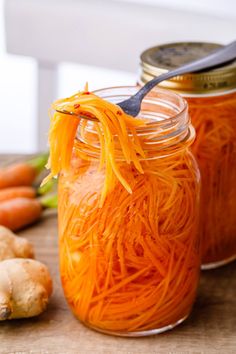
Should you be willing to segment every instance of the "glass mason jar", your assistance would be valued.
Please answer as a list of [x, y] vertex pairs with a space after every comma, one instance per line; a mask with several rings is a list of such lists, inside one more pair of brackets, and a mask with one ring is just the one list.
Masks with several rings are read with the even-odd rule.
[[[199, 278], [200, 256], [198, 233], [199, 171], [189, 147], [193, 142], [195, 134], [190, 122], [186, 101], [176, 94], [160, 89], [157, 97], [146, 97], [143, 102], [140, 116], [149, 123], [136, 131], [145, 149], [145, 157], [141, 161], [143, 173], [138, 172], [134, 166], [119, 158], [120, 147], [117, 139], [115, 150], [120, 169], [132, 188], [132, 193], [128, 193], [118, 180], [114, 182], [114, 186], [108, 193], [102, 206], [99, 204], [106, 171], [99, 169], [100, 148], [92, 122], [86, 129], [81, 121], [75, 142], [69, 172], [61, 172], [59, 179], [59, 223], [60, 267], [62, 284], [66, 298], [75, 316], [88, 326], [99, 331], [120, 336], [143, 336], [162, 332], [172, 328], [183, 321], [190, 313], [195, 297]], [[116, 87], [94, 92], [105, 99], [115, 103], [124, 99], [137, 92], [137, 87]], [[87, 146], [86, 136], [94, 137], [89, 141], [93, 148]], [[78, 158], [78, 148], [83, 154], [84, 158]]]
[[[209, 71], [181, 76], [165, 81], [158, 86], [167, 88], [180, 94], [187, 100], [191, 119], [196, 131], [196, 138], [192, 148], [200, 168], [202, 178], [200, 228], [202, 251], [202, 269], [214, 268], [236, 259], [236, 61], [219, 68]], [[141, 65], [142, 69], [140, 81], [141, 85], [164, 72], [173, 69], [178, 66], [207, 54], [220, 45], [209, 43], [193, 43], [174, 43], [147, 49], [141, 56]]]

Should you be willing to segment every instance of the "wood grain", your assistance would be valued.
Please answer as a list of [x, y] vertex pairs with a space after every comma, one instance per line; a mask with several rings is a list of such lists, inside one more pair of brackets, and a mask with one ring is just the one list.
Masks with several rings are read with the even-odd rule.
[[[101, 334], [84, 327], [70, 312], [64, 299], [60, 283], [58, 268], [57, 225], [57, 218], [55, 212], [47, 212], [42, 220], [32, 227], [25, 230], [20, 233], [34, 244], [37, 259], [47, 264], [51, 272], [54, 282], [54, 293], [47, 311], [37, 318], [24, 320], [10, 321], [0, 323], [0, 354], [16, 353], [21, 354], [49, 354], [53, 353], [68, 354], [171, 354], [231, 354], [236, 353], [236, 262], [216, 270], [202, 272], [199, 289], [198, 296], [191, 315], [183, 324], [173, 330], [160, 335], [150, 337], [134, 339], [120, 338]], [[1, 158], [0, 162], [16, 160], [15, 156], [6, 156]]]

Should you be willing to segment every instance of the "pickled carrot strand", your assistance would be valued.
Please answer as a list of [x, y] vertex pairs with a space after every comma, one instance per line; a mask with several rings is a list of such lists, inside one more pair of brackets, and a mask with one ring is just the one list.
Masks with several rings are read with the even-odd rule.
[[166, 270], [158, 259], [156, 259], [146, 243], [145, 244], [144, 240], [140, 240], [140, 245], [142, 245], [144, 250], [144, 251], [150, 260], [151, 262], [156, 268], [159, 274], [160, 273], [164, 278], [166, 275]]
[[147, 268], [142, 269], [135, 273], [127, 277], [117, 284], [116, 285], [112, 287], [108, 290], [97, 296], [95, 296], [91, 302], [92, 303], [98, 301], [102, 299], [110, 294], [115, 292], [121, 288], [125, 285], [133, 281], [139, 277], [148, 270], [149, 266], [145, 267]]
[[164, 284], [162, 292], [160, 295], [159, 299], [157, 299], [155, 306], [153, 306], [151, 310], [148, 311], [141, 316], [139, 317], [139, 321], [136, 321], [134, 326], [129, 330], [134, 331], [136, 330], [136, 328], [142, 327], [146, 324], [144, 323], [148, 323], [150, 319], [155, 313], [160, 306], [161, 308], [164, 299], [168, 291], [169, 285], [171, 280], [173, 263], [174, 255], [174, 246], [171, 250], [169, 264], [167, 273], [164, 280], [163, 281]]

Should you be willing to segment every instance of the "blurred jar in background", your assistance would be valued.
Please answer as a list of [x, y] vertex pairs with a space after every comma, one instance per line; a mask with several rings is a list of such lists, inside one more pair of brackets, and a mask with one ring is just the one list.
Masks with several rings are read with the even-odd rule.
[[[202, 186], [200, 214], [201, 218], [200, 229], [202, 244], [202, 269], [214, 268], [236, 259], [236, 60], [234, 62], [213, 70], [179, 76], [163, 82], [157, 86], [170, 89], [184, 96], [188, 103], [190, 115], [197, 134], [192, 149], [198, 162], [202, 176]], [[141, 54], [141, 66], [140, 85], [144, 84], [152, 78], [186, 63], [204, 56], [218, 48], [220, 44], [188, 42], [186, 43], [175, 43], [158, 46], [148, 49]]]

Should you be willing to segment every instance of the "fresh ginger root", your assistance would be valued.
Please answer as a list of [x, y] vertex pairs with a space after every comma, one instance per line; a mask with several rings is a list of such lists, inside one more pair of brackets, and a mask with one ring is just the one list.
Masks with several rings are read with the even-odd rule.
[[38, 315], [45, 310], [50, 296], [52, 292], [52, 281], [48, 270], [46, 266], [39, 262], [30, 258], [34, 258], [33, 246], [25, 239], [17, 236], [10, 230], [0, 225], [0, 321], [10, 319], [32, 317]]
[[[2, 226], [0, 226], [0, 261], [2, 261], [6, 259], [15, 258], [34, 258], [34, 254], [32, 245], [25, 239], [17, 236], [10, 230]], [[0, 281], [1, 283], [1, 279], [0, 277]]]
[[0, 321], [9, 319], [26, 318], [36, 316], [44, 311], [48, 303], [49, 298], [52, 292], [52, 281], [48, 269], [44, 264], [32, 259], [15, 258], [13, 259], [8, 259], [0, 262]]

